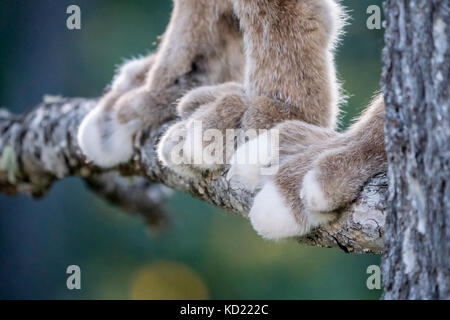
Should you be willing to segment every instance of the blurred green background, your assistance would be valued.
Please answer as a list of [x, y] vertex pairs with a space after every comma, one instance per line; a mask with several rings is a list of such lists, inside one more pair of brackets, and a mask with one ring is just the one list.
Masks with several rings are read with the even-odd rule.
[[[57, 183], [43, 200], [36, 201], [23, 196], [11, 197], [0, 195], [0, 298], [5, 299], [122, 299], [139, 298], [282, 299], [377, 299], [381, 291], [369, 291], [366, 286], [366, 267], [379, 263], [379, 257], [370, 255], [349, 255], [335, 249], [324, 249], [301, 246], [292, 241], [273, 243], [259, 238], [245, 219], [224, 212], [181, 193], [166, 203], [172, 214], [173, 224], [161, 231], [149, 231], [141, 219], [121, 212], [88, 192], [79, 179], [71, 178]], [[61, 0], [0, 0], [0, 106], [18, 113], [26, 112], [39, 102], [44, 94], [91, 97], [99, 96], [113, 75], [115, 67], [123, 59], [149, 52], [156, 37], [164, 31], [172, 5], [171, 1], [130, 0], [126, 1], [100, 0], [71, 1]], [[378, 86], [381, 65], [382, 31], [366, 29], [367, 7], [373, 4], [381, 5], [381, 0], [344, 0], [344, 4], [352, 16], [343, 43], [338, 52], [337, 67], [349, 100], [345, 107], [344, 126], [363, 109]], [[82, 13], [82, 31], [69, 31], [66, 27], [66, 7], [71, 4], [80, 5]], [[74, 264], [80, 266], [82, 273], [81, 290], [69, 291], [66, 287], [66, 267]]]

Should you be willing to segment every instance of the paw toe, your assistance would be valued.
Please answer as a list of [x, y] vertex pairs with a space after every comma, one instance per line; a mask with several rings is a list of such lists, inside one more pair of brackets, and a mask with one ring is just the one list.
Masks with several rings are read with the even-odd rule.
[[302, 234], [302, 228], [298, 223], [294, 215], [290, 209], [285, 203], [279, 190], [273, 182], [268, 182], [255, 198], [254, 203], [249, 215], [250, 220], [253, 227], [258, 233], [258, 234], [267, 239], [277, 240], [283, 238], [297, 236]]
[[137, 129], [137, 123], [133, 122], [127, 123], [121, 123], [117, 118], [115, 113], [111, 113], [103, 112], [103, 108], [96, 108], [89, 113], [83, 120], [79, 128], [77, 139], [81, 149], [88, 159], [103, 167], [112, 167], [116, 165], [127, 161], [132, 157], [133, 151], [133, 136]]
[[239, 147], [231, 159], [231, 167], [227, 175], [228, 180], [234, 179], [244, 185], [248, 190], [253, 191], [258, 188], [261, 184], [267, 180], [266, 178], [275, 174], [278, 168], [276, 164], [278, 162], [276, 158], [277, 153], [272, 150], [271, 138], [269, 134], [266, 132], [253, 139]]
[[318, 179], [316, 170], [310, 170], [304, 177], [301, 191], [300, 192], [300, 196], [303, 201], [308, 208], [313, 211], [322, 212], [332, 211], [333, 209], [330, 201], [326, 195]]

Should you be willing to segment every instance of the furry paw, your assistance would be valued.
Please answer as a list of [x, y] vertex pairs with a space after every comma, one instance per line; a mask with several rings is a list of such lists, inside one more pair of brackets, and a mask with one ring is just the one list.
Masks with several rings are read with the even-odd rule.
[[[182, 99], [184, 108], [179, 108], [179, 113], [182, 109], [182, 115], [190, 114], [185, 123], [185, 138], [183, 148], [183, 156], [185, 163], [192, 167], [195, 171], [219, 171], [224, 169], [235, 149], [235, 134], [234, 129], [238, 128], [240, 120], [245, 108], [241, 88], [235, 84], [231, 83], [217, 86], [197, 89], [193, 92], [200, 94], [206, 94], [206, 96], [196, 96], [191, 93], [189, 95], [190, 99]], [[217, 95], [214, 101], [211, 102], [214, 91]], [[207, 103], [202, 105], [197, 105], [200, 100]], [[223, 95], [223, 90], [228, 93]], [[194, 105], [196, 106], [194, 111], [192, 111]]]
[[228, 82], [222, 84], [210, 86], [204, 86], [196, 88], [190, 91], [181, 98], [177, 106], [177, 113], [182, 119], [186, 119], [190, 117], [196, 110], [205, 105], [212, 104], [222, 97], [229, 94], [242, 94], [243, 92], [242, 86], [238, 83], [234, 82]]
[[256, 196], [252, 207], [249, 216], [252, 225], [259, 235], [270, 240], [278, 240], [286, 238], [305, 235], [312, 231], [316, 226], [327, 224], [335, 219], [337, 215], [328, 213], [324, 214], [317, 212], [312, 212], [308, 210], [304, 210], [298, 215], [292, 210], [292, 206], [287, 203], [283, 190], [272, 181], [269, 181]]
[[200, 172], [206, 170], [210, 170], [214, 171], [219, 169], [223, 164], [223, 138], [220, 134], [214, 137], [216, 143], [206, 144], [204, 139], [208, 140], [208, 132], [202, 129], [202, 120], [192, 119], [183, 120], [171, 126], [161, 139], [158, 145], [158, 155], [161, 162], [166, 166], [172, 169], [182, 175], [192, 175], [192, 172]]
[[110, 111], [105, 111], [104, 108], [97, 107], [88, 114], [83, 120], [79, 128], [77, 139], [82, 150], [89, 160], [100, 166], [107, 168], [114, 166], [127, 161], [132, 157], [133, 151], [133, 134], [138, 130], [138, 125], [136, 121], [131, 121], [127, 123], [122, 123], [118, 118], [117, 113]]
[[141, 127], [141, 121], [138, 110], [144, 106], [149, 105], [148, 101], [149, 95], [145, 90], [138, 90], [144, 84], [147, 74], [154, 62], [156, 56], [152, 55], [147, 57], [132, 60], [128, 61], [120, 67], [115, 77], [111, 86], [111, 91], [106, 94], [100, 101], [97, 107], [88, 114], [83, 120], [79, 128], [77, 138], [79, 144], [83, 152], [89, 160], [100, 166], [107, 168], [126, 162], [132, 157], [133, 151], [133, 136]]
[[244, 185], [249, 191], [253, 191], [261, 186], [268, 178], [276, 173], [278, 169], [279, 159], [279, 149], [277, 140], [278, 136], [272, 131], [264, 131], [263, 133], [246, 143], [240, 146], [234, 154], [231, 160], [231, 166], [227, 174], [227, 180], [234, 180]]
[[159, 157], [163, 164], [182, 174], [189, 172], [216, 171], [223, 170], [234, 149], [234, 139], [228, 144], [227, 130], [237, 128], [244, 109], [242, 86], [236, 83], [227, 83], [215, 86], [205, 86], [192, 90], [181, 99], [177, 107], [178, 114], [183, 120], [170, 128], [162, 138], [158, 148]]
[[327, 224], [336, 219], [336, 214], [330, 213], [323, 214], [319, 212], [314, 212], [304, 208], [300, 213], [300, 207], [298, 213], [293, 211], [292, 207], [299, 207], [298, 203], [292, 204], [288, 204], [286, 200], [286, 192], [276, 185], [273, 181], [269, 181], [256, 196], [252, 207], [249, 216], [252, 225], [259, 235], [270, 240], [277, 240], [290, 237], [306, 235], [318, 226]]

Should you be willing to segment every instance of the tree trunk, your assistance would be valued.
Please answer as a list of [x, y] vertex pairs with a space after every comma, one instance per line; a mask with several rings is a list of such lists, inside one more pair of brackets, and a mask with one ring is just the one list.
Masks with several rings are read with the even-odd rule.
[[386, 22], [386, 47], [382, 57], [385, 65], [382, 78], [382, 85], [386, 101], [386, 140], [389, 166], [388, 170], [389, 188], [388, 209], [385, 234], [385, 251], [382, 264], [384, 280], [384, 299], [450, 299], [450, 144], [450, 119], [449, 106], [450, 102], [449, 69], [450, 64], [449, 37], [450, 8], [448, 0], [387, 0], [385, 4]]

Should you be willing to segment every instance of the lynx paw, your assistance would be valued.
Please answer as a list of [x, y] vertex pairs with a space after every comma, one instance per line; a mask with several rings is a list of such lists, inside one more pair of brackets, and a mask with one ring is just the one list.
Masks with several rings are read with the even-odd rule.
[[204, 86], [193, 89], [184, 95], [180, 100], [177, 106], [177, 112], [179, 116], [183, 119], [187, 119], [197, 110], [201, 107], [210, 104], [212, 104], [222, 97], [228, 94], [243, 94], [242, 86], [238, 83], [232, 82], [228, 82], [223, 84], [208, 86]]
[[267, 131], [239, 147], [233, 156], [231, 162], [231, 166], [228, 172], [227, 177], [228, 180], [234, 179], [245, 186], [249, 191], [253, 191], [261, 186], [268, 177], [275, 174], [278, 168], [278, 144], [273, 140], [273, 136]]
[[[288, 198], [293, 198], [288, 196], [289, 190], [283, 190], [272, 181], [268, 181], [254, 199], [254, 203], [250, 211], [249, 217], [252, 225], [259, 235], [270, 240], [277, 240], [290, 237], [306, 235], [318, 226], [327, 224], [336, 219], [337, 215], [329, 212], [325, 213], [310, 210], [309, 208], [303, 208], [300, 212], [301, 204], [296, 202], [290, 204], [285, 200]], [[297, 208], [299, 213], [295, 213], [292, 208]]]
[[105, 112], [103, 108], [97, 107], [88, 114], [83, 120], [79, 128], [77, 139], [82, 150], [89, 160], [102, 167], [108, 168], [127, 161], [132, 157], [133, 151], [133, 134], [137, 131], [138, 127], [137, 121], [133, 121], [126, 123], [121, 123], [117, 117], [117, 113], [111, 112]]
[[[216, 171], [222, 170], [226, 163], [226, 158], [234, 149], [234, 144], [230, 147], [226, 142], [226, 130], [236, 128], [242, 113], [242, 86], [236, 83], [226, 83], [221, 85], [200, 87], [191, 91], [183, 97], [177, 107], [178, 114], [183, 120], [171, 127], [163, 137], [159, 145], [159, 156], [162, 163], [184, 175], [186, 170], [198, 173], [205, 170]], [[175, 154], [176, 161], [170, 159]], [[233, 148], [230, 152], [227, 148]]]

